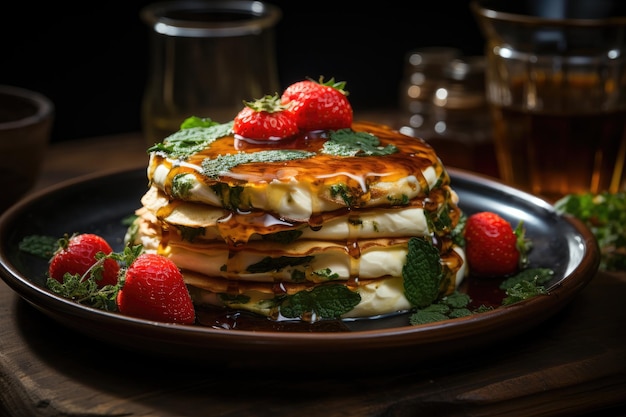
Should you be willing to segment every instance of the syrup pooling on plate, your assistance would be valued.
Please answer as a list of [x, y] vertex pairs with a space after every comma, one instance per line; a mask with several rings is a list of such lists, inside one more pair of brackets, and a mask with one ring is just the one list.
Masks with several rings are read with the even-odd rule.
[[[454, 291], [465, 275], [464, 251], [451, 239], [452, 230], [461, 217], [456, 194], [450, 186], [450, 178], [434, 150], [422, 140], [406, 136], [385, 126], [362, 122], [353, 124], [347, 135], [358, 135], [358, 151], [344, 149], [334, 135], [346, 132], [332, 131], [303, 132], [286, 140], [260, 142], [236, 137], [230, 132], [217, 135], [183, 156], [156, 151], [151, 152], [148, 174], [151, 186], [142, 199], [136, 241], [146, 248], [171, 258], [182, 270], [196, 305], [224, 306], [250, 311], [276, 319], [281, 317], [281, 302], [297, 299], [297, 304], [318, 302], [319, 298], [332, 298], [349, 305], [340, 317], [366, 317], [408, 310], [412, 307], [404, 294], [403, 267], [407, 262], [410, 239], [418, 238], [430, 242], [437, 252], [442, 270], [441, 282], [437, 284], [441, 295]], [[185, 139], [202, 131], [177, 133]], [[300, 319], [315, 321], [316, 314], [307, 314]]]

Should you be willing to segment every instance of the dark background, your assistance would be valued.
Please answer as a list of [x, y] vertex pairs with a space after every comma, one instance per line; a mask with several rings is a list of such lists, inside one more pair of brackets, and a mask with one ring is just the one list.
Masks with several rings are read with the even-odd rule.
[[[84, 2], [72, 7], [50, 2], [36, 5], [26, 1], [4, 4], [0, 29], [1, 54], [0, 63], [0, 84], [8, 84], [36, 90], [48, 96], [55, 103], [56, 115], [52, 136], [54, 142], [94, 136], [140, 130], [140, 104], [148, 68], [148, 37], [150, 30], [139, 18], [139, 9], [152, 1]], [[358, 2], [318, 0], [266, 0], [282, 8], [283, 17], [276, 27], [276, 49], [280, 81], [283, 88], [306, 77], [317, 78], [322, 75], [347, 82], [351, 102], [355, 111], [397, 107], [399, 82], [402, 76], [405, 55], [412, 49], [428, 46], [455, 46], [468, 55], [483, 54], [484, 41], [469, 7], [469, 0], [402, 1], [386, 0], [373, 6]]]

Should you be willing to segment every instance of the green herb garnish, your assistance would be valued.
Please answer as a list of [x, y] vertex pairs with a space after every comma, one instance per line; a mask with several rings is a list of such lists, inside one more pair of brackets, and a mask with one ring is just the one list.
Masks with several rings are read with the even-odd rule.
[[143, 252], [143, 245], [137, 245], [132, 247], [126, 246], [122, 252], [113, 252], [107, 255], [101, 252], [96, 255], [96, 261], [92, 267], [82, 275], [66, 273], [64, 274], [62, 283], [52, 278], [48, 277], [46, 281], [46, 287], [52, 292], [62, 297], [96, 308], [108, 311], [117, 311], [116, 298], [117, 294], [123, 285], [123, 281], [121, 278], [116, 285], [106, 285], [99, 289], [97, 282], [101, 279], [103, 269], [104, 261], [110, 258], [115, 260], [125, 266], [129, 265]]
[[242, 164], [255, 163], [261, 163], [280, 162], [299, 159], [305, 159], [314, 156], [316, 153], [294, 150], [269, 150], [249, 153], [243, 152], [225, 155], [221, 155], [216, 158], [212, 159], [207, 158], [201, 162], [203, 174], [209, 178], [216, 179], [221, 175], [228, 172], [233, 168]]
[[499, 288], [505, 290], [511, 289], [516, 285], [523, 281], [533, 282], [538, 285], [542, 285], [546, 284], [549, 280], [553, 278], [554, 274], [554, 270], [547, 268], [530, 268], [522, 270], [516, 274], [506, 279], [500, 284]]
[[193, 227], [181, 225], [177, 226], [182, 240], [192, 242], [198, 237], [203, 236], [206, 230], [204, 227]]
[[509, 287], [506, 291], [507, 296], [503, 299], [502, 304], [507, 305], [522, 301], [536, 296], [541, 295], [547, 294], [547, 290], [543, 286], [538, 284], [538, 279], [530, 280], [522, 280], [510, 288]]
[[347, 207], [352, 207], [354, 203], [354, 198], [350, 191], [349, 187], [345, 184], [341, 183], [341, 184], [332, 185], [330, 188], [330, 194], [332, 198], [340, 197], [340, 198], [344, 203]]
[[242, 208], [246, 207], [246, 205], [242, 198], [244, 191], [244, 187], [236, 185], [237, 186], [229, 186], [228, 184], [219, 182], [211, 185], [210, 187], [215, 193], [221, 201], [223, 207], [231, 210], [235, 210], [238, 208]]
[[283, 244], [287, 244], [292, 242], [298, 239], [303, 233], [301, 230], [284, 230], [286, 231], [281, 231], [270, 234], [260, 236], [262, 239], [268, 241], [279, 242]]
[[597, 194], [588, 193], [580, 194], [570, 194], [557, 201], [554, 206], [558, 213], [571, 215], [582, 221], [594, 234], [601, 252], [601, 259], [600, 268], [609, 271], [626, 270], [626, 192], [612, 193], [605, 192]]
[[[147, 152], [160, 152], [166, 154], [172, 158], [185, 159], [194, 154], [204, 149], [213, 142], [219, 138], [232, 134], [233, 121], [224, 124], [220, 124], [215, 122], [207, 122], [205, 126], [201, 123], [193, 120], [189, 122], [189, 127], [180, 130], [164, 139], [163, 143], [158, 143], [150, 147]], [[185, 121], [182, 126], [187, 126]], [[204, 119], [195, 118], [199, 120], [208, 120]]]
[[433, 322], [472, 315], [474, 312], [467, 308], [467, 307], [471, 301], [470, 297], [466, 294], [458, 292], [451, 293], [451, 295], [444, 297], [439, 301], [417, 310], [409, 318], [410, 324], [415, 325], [425, 324]]
[[313, 256], [295, 257], [282, 256], [275, 258], [267, 256], [260, 261], [247, 267], [245, 271], [252, 273], [261, 273], [273, 271], [278, 271], [286, 267], [302, 265], [309, 263], [313, 258]]
[[206, 128], [215, 126], [220, 125], [220, 123], [212, 120], [211, 118], [202, 118], [195, 116], [191, 116], [184, 120], [180, 127], [180, 130], [188, 129], [196, 127], [201, 127]]
[[392, 154], [397, 152], [397, 146], [390, 144], [384, 147], [380, 146], [380, 141], [378, 137], [366, 132], [356, 132], [351, 129], [348, 128], [330, 132], [329, 139], [324, 144], [321, 152], [327, 154], [339, 156], [380, 156]]
[[427, 306], [433, 303], [439, 295], [440, 283], [443, 278], [441, 261], [438, 249], [429, 242], [423, 239], [412, 237], [408, 243], [408, 250], [406, 262], [402, 270], [405, 296], [411, 305], [419, 308]]
[[185, 199], [189, 197], [191, 189], [192, 189], [196, 182], [195, 177], [191, 174], [176, 174], [172, 180], [172, 184], [171, 191], [172, 197], [179, 199]]
[[300, 291], [295, 294], [285, 297], [280, 304], [279, 310], [282, 315], [287, 318], [294, 318], [311, 317], [313, 322], [322, 319], [332, 319], [337, 318], [353, 309], [360, 302], [361, 298], [358, 293], [350, 290], [341, 284], [329, 284], [315, 287], [311, 290]]
[[332, 272], [331, 268], [325, 268], [323, 269], [317, 270], [312, 273], [317, 276], [326, 280], [335, 280], [339, 278], [339, 274]]
[[42, 235], [31, 235], [23, 238], [18, 245], [20, 250], [44, 259], [50, 259], [58, 247], [59, 239], [55, 237]]

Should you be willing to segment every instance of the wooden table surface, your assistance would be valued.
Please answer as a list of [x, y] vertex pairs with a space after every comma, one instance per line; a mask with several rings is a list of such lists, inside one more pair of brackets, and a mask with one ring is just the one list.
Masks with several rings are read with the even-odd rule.
[[[273, 416], [479, 416], [626, 416], [626, 274], [599, 273], [562, 311], [531, 330], [505, 340], [499, 344], [461, 353], [457, 356], [391, 371], [379, 370], [345, 373], [340, 370], [331, 374], [299, 374], [245, 371], [217, 372], [212, 367], [165, 361], [104, 345], [63, 326], [44, 315], [14, 293], [4, 282], [0, 280], [0, 416]], [[146, 166], [147, 161], [146, 146], [139, 133], [58, 143], [50, 147], [37, 190], [76, 176], [117, 168]]]

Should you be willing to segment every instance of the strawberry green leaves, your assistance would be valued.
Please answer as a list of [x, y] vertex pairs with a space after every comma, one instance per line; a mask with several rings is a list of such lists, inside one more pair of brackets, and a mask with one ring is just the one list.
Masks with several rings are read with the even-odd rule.
[[243, 138], [258, 140], [278, 140], [291, 137], [298, 133], [298, 127], [292, 113], [280, 102], [280, 98], [277, 94], [273, 96], [267, 95], [260, 99], [248, 102], [244, 102], [245, 106], [234, 118], [233, 132]]
[[351, 127], [353, 119], [353, 110], [347, 97], [349, 93], [345, 90], [346, 82], [335, 82], [334, 77], [325, 83], [322, 76], [318, 82], [309, 79], [293, 83], [285, 89], [281, 96], [281, 103], [287, 107], [294, 118], [299, 129], [303, 131], [326, 130], [336, 130]]

